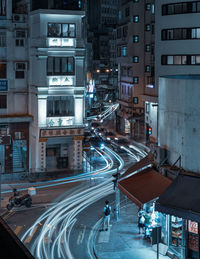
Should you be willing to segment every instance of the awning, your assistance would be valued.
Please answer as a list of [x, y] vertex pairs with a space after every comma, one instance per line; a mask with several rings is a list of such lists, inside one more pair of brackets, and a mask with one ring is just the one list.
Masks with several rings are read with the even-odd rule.
[[171, 180], [165, 177], [156, 171], [151, 167], [148, 168], [131, 176], [124, 179], [120, 180], [118, 184], [118, 188], [137, 205], [140, 207], [144, 204], [160, 196], [168, 187], [171, 183]]
[[127, 169], [125, 173], [120, 177], [123, 178], [142, 168], [146, 166], [154, 164], [153, 163], [153, 159], [154, 161], [153, 156], [151, 152], [149, 154], [138, 162], [133, 164], [130, 168]]
[[189, 219], [193, 221], [200, 222], [200, 178], [198, 177], [179, 174], [177, 177], [169, 187], [160, 197], [156, 202], [156, 210], [164, 213], [180, 217], [185, 219]]

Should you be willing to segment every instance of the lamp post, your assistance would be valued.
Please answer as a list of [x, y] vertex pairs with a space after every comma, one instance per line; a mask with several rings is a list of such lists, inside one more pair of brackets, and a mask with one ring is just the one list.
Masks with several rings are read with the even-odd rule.
[[120, 192], [118, 188], [117, 187], [118, 181], [120, 177], [120, 173], [118, 172], [119, 168], [117, 168], [117, 172], [114, 174], [111, 175], [116, 179], [113, 180], [115, 193], [115, 218], [117, 222], [119, 220], [120, 210]]

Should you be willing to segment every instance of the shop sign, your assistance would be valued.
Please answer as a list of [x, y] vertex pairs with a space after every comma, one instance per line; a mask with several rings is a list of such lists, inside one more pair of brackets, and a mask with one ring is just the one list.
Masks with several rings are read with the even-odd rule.
[[0, 145], [10, 145], [11, 143], [11, 137], [9, 136], [0, 136]]
[[71, 129], [41, 129], [40, 132], [40, 136], [41, 138], [56, 137], [68, 136], [77, 135], [82, 135], [84, 134], [84, 130], [82, 129], [75, 129], [69, 128]]
[[4, 92], [2, 91], [8, 91], [8, 80], [0, 80], [0, 91]]
[[188, 220], [188, 231], [195, 234], [198, 234], [198, 223], [190, 220]]

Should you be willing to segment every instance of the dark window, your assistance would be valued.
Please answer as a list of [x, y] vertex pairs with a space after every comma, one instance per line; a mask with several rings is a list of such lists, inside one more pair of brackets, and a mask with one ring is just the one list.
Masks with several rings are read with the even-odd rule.
[[161, 37], [162, 40], [178, 40], [195, 39], [200, 39], [200, 28], [175, 28], [173, 29], [168, 29], [162, 30]]
[[48, 97], [47, 98], [47, 117], [62, 116], [74, 116], [74, 97], [72, 96], [50, 96]]
[[72, 57], [48, 57], [47, 62], [47, 75], [74, 75], [75, 73], [74, 68], [75, 64], [74, 63], [74, 58]]
[[6, 70], [7, 67], [5, 63], [0, 63], [0, 78], [4, 78], [3, 79], [7, 78], [7, 72], [6, 74], [7, 68]]
[[23, 79], [24, 77], [24, 71], [16, 71], [15, 74], [16, 79]]
[[200, 12], [200, 5], [199, 1], [195, 1], [191, 2], [186, 2], [170, 4], [162, 5], [162, 15], [171, 15], [178, 14], [189, 13], [193, 13]]
[[130, 8], [128, 6], [125, 10], [125, 15], [127, 18], [130, 14]]
[[24, 45], [24, 39], [16, 39], [16, 46], [19, 47], [23, 47]]
[[117, 38], [121, 38], [121, 28], [118, 28], [117, 31]]
[[69, 24], [53, 23], [48, 23], [48, 37], [73, 37], [71, 38], [75, 37], [75, 31], [76, 27], [75, 24]]
[[127, 37], [128, 27], [129, 26], [124, 26], [123, 29], [123, 37]]
[[7, 96], [5, 95], [0, 95], [0, 109], [6, 109], [7, 107]]

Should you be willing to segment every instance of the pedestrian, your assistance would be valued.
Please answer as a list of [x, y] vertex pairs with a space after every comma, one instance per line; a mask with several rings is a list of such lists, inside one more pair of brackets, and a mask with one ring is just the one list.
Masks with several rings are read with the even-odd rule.
[[142, 228], [142, 232], [144, 232], [144, 228], [145, 224], [144, 226], [145, 221], [145, 217], [144, 216], [145, 212], [140, 208], [138, 212], [138, 225], [139, 235], [141, 231]]
[[111, 206], [109, 206], [109, 201], [107, 200], [106, 199], [105, 204], [106, 204], [104, 208], [104, 213], [103, 226], [103, 230], [102, 228], [103, 232], [106, 224], [107, 226], [107, 228], [105, 230], [107, 231], [109, 227], [110, 221], [111, 210]]

